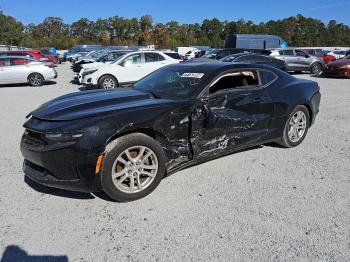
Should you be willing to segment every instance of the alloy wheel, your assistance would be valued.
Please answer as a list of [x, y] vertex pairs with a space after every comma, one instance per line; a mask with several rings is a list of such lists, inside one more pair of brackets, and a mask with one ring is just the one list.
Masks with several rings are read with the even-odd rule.
[[294, 143], [298, 142], [303, 136], [306, 130], [307, 126], [307, 119], [305, 113], [301, 111], [297, 111], [292, 117], [289, 122], [288, 136], [291, 142], [292, 141]]
[[102, 83], [104, 89], [106, 89], [115, 88], [116, 86], [115, 81], [111, 78], [106, 78], [105, 80], [104, 78], [103, 85]]
[[30, 82], [33, 86], [37, 86], [41, 85], [42, 81], [42, 77], [40, 75], [36, 74], [32, 75], [30, 78]]
[[322, 68], [321, 64], [317, 63], [316, 62], [313, 66], [313, 74], [318, 75], [320, 75], [322, 72]]
[[143, 146], [135, 146], [127, 149], [122, 152], [116, 159], [112, 167], [112, 179], [115, 186], [121, 191], [125, 193], [136, 193], [140, 192], [148, 187], [153, 181], [158, 171], [158, 160], [156, 154], [152, 150], [147, 147]]

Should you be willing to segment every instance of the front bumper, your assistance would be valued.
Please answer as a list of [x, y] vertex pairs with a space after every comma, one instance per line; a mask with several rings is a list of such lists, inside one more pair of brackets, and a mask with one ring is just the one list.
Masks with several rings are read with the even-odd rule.
[[31, 133], [25, 133], [22, 138], [20, 148], [24, 159], [23, 170], [25, 175], [32, 180], [38, 183], [51, 187], [76, 191], [87, 192], [92, 192], [101, 191], [100, 176], [95, 174], [95, 170], [98, 154], [94, 154], [83, 149], [79, 146], [79, 142], [75, 143], [61, 144], [46, 144], [41, 138], [39, 133], [29, 134]]
[[96, 178], [91, 180], [81, 179], [59, 179], [51, 174], [48, 170], [33, 163], [27, 160], [24, 160], [23, 167], [23, 171], [26, 177], [35, 182], [46, 186], [61, 189], [74, 191], [85, 192], [96, 192], [102, 190], [100, 183]]

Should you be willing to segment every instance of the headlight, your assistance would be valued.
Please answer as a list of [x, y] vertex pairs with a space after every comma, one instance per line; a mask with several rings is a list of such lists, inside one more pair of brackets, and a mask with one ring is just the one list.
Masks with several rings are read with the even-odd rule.
[[350, 65], [346, 65], [339, 68], [343, 69], [350, 69]]
[[32, 117], [31, 113], [30, 115], [29, 113], [26, 117], [24, 124], [24, 125], [30, 121]]
[[84, 134], [77, 134], [59, 133], [46, 133], [48, 134], [44, 134], [45, 139], [56, 142], [67, 142], [79, 140], [83, 135]]
[[83, 75], [89, 75], [94, 73], [98, 71], [98, 69], [93, 69], [95, 70], [85, 70], [83, 71]]

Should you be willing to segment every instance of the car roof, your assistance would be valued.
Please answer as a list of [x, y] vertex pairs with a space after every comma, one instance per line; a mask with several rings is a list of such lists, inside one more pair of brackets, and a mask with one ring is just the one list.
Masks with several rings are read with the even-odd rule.
[[201, 71], [199, 72], [207, 73], [215, 71], [225, 71], [229, 70], [251, 68], [273, 69], [275, 68], [265, 65], [258, 64], [244, 63], [224, 63], [220, 61], [214, 61], [216, 62], [195, 63], [187, 63], [175, 64], [167, 66], [176, 69], [188, 68], [187, 69], [193, 68], [196, 72]]

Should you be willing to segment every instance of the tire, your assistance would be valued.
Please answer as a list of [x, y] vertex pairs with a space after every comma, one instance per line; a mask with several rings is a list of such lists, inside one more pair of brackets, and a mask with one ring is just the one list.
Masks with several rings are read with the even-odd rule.
[[312, 64], [311, 67], [311, 73], [316, 76], [321, 76], [323, 72], [322, 68], [322, 64], [317, 62], [316, 62]]
[[104, 89], [108, 89], [117, 88], [118, 86], [118, 82], [116, 78], [110, 75], [105, 75], [100, 78], [98, 82], [98, 88]]
[[33, 73], [28, 76], [28, 81], [30, 85], [35, 87], [42, 86], [44, 82], [44, 78], [41, 74], [37, 73]]
[[[107, 147], [101, 169], [101, 182], [104, 192], [115, 201], [122, 202], [133, 201], [144, 197], [149, 194], [158, 186], [165, 174], [165, 166], [166, 158], [163, 150], [159, 143], [150, 137], [141, 133], [133, 133], [118, 138], [110, 143]], [[127, 155], [125, 152], [129, 152], [129, 158]]]
[[[304, 106], [302, 105], [298, 105], [293, 111], [288, 119], [286, 123], [283, 131], [283, 135], [276, 143], [284, 147], [290, 148], [295, 147], [301, 144], [305, 138], [307, 134], [310, 124], [310, 117], [308, 109]], [[291, 128], [292, 122], [294, 123], [296, 118], [296, 116], [302, 116], [302, 117], [298, 123], [300, 128], [296, 132], [292, 132], [295, 131], [296, 123], [293, 130], [293, 128]], [[306, 121], [301, 121], [302, 119]], [[302, 129], [301, 127], [302, 125], [303, 127]], [[303, 132], [301, 132], [302, 130], [303, 129]], [[291, 119], [293, 118], [294, 120]]]

